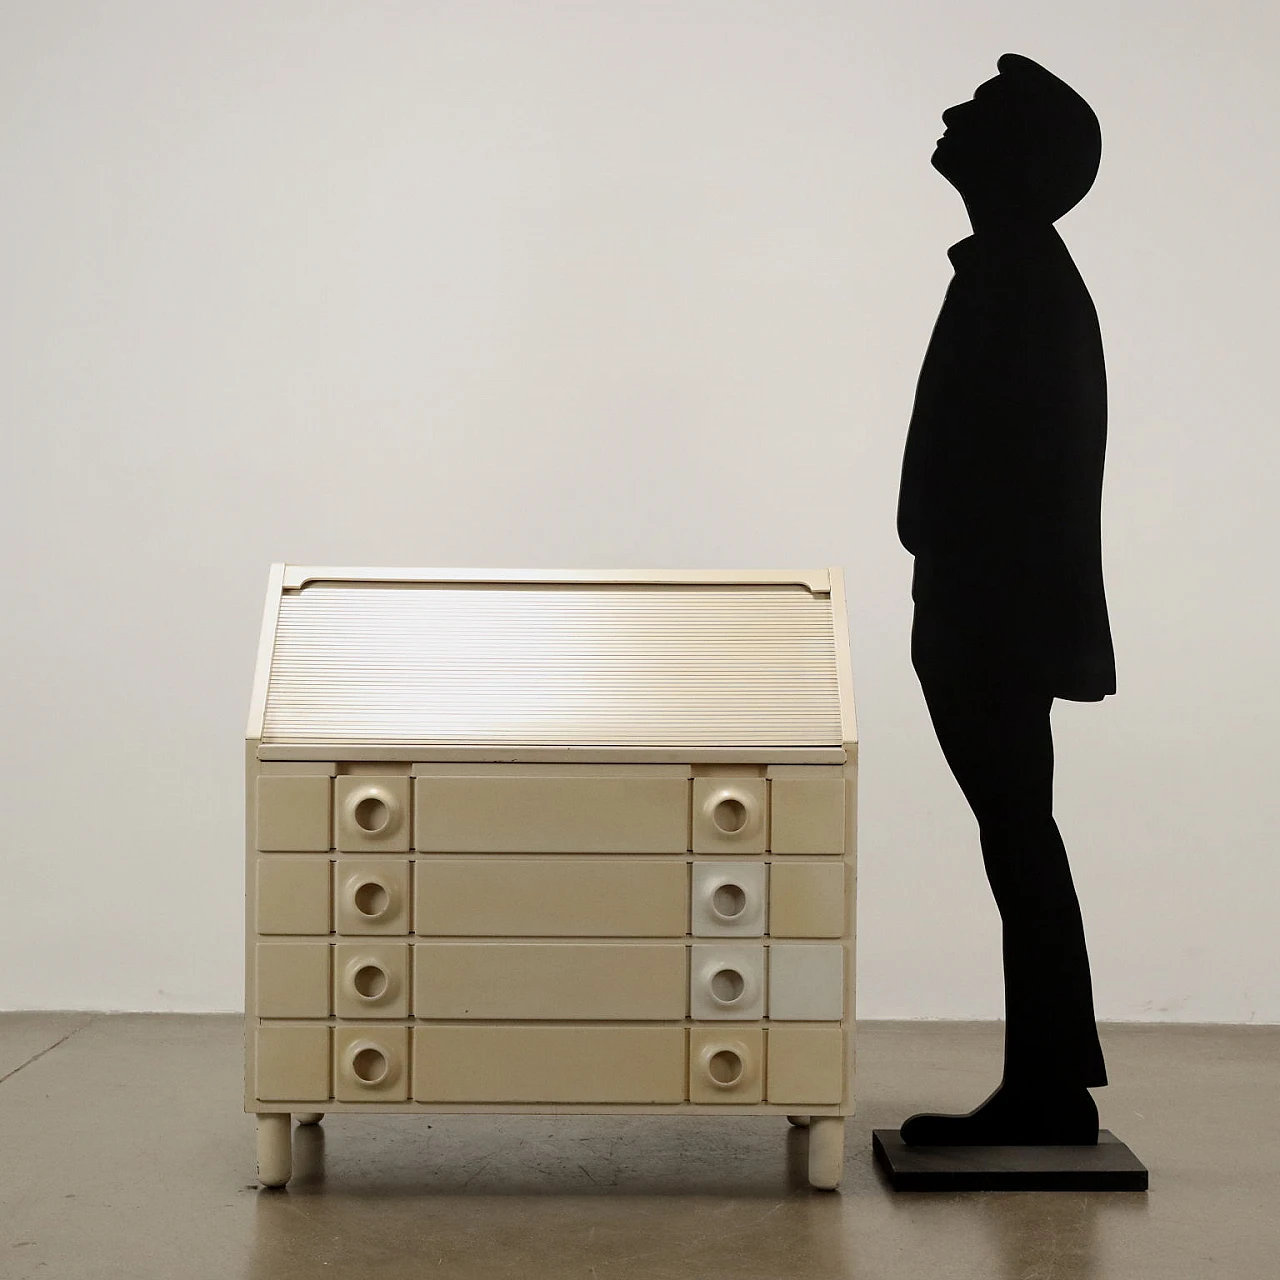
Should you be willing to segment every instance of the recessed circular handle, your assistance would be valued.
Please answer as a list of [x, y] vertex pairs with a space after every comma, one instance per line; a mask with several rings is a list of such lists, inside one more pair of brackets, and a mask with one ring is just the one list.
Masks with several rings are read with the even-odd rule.
[[351, 1070], [355, 1077], [364, 1084], [372, 1086], [383, 1082], [388, 1075], [389, 1065], [386, 1056], [376, 1047], [367, 1045], [357, 1049], [351, 1060]]
[[355, 824], [366, 834], [375, 835], [384, 830], [391, 820], [391, 811], [386, 801], [374, 793], [361, 798], [355, 803], [352, 813]]
[[714, 786], [703, 793], [698, 810], [698, 821], [703, 824], [704, 835], [714, 842], [718, 840], [728, 846], [750, 842], [760, 835], [763, 825], [763, 800], [750, 787], [730, 784]]
[[386, 994], [389, 983], [388, 974], [379, 965], [371, 963], [361, 963], [356, 968], [352, 978], [352, 986], [360, 997], [370, 1000], [377, 1000]]
[[361, 915], [371, 919], [375, 919], [386, 914], [391, 902], [390, 892], [386, 885], [377, 880], [368, 880], [360, 883], [355, 887], [352, 897], [355, 908]]
[[738, 1083], [743, 1076], [744, 1066], [741, 1056], [732, 1049], [722, 1048], [711, 1053], [707, 1061], [707, 1071], [713, 1083], [721, 1088], [728, 1088]]
[[748, 897], [741, 886], [735, 883], [729, 882], [716, 887], [712, 895], [712, 908], [716, 915], [726, 920], [734, 920], [744, 912]]
[[731, 835], [740, 832], [746, 825], [748, 818], [747, 806], [738, 797], [730, 795], [721, 797], [714, 805], [711, 816], [713, 824], [722, 834]]
[[745, 978], [738, 970], [728, 967], [718, 969], [712, 974], [709, 984], [712, 996], [719, 1003], [727, 1005], [735, 1002], [741, 998], [746, 988]]

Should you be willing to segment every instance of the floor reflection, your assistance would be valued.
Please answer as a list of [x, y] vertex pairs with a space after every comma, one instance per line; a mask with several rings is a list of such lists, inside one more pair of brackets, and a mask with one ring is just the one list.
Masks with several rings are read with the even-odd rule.
[[1142, 1193], [1098, 1193], [1038, 1192], [985, 1197], [982, 1221], [1001, 1280], [1023, 1280], [1027, 1277], [1052, 1277], [1056, 1280], [1092, 1280], [1116, 1273], [1107, 1264], [1106, 1252], [1110, 1231], [1118, 1225], [1117, 1219], [1144, 1218], [1149, 1210], [1147, 1196]]
[[529, 1280], [576, 1275], [634, 1278], [735, 1276], [740, 1280], [800, 1273], [815, 1280], [834, 1280], [852, 1275], [843, 1196], [811, 1190], [807, 1180], [807, 1134], [773, 1118], [757, 1124], [648, 1117], [504, 1117], [499, 1121], [455, 1116], [430, 1118], [392, 1117], [328, 1117], [323, 1125], [294, 1128], [294, 1177], [286, 1190], [259, 1193], [249, 1276], [254, 1280], [287, 1280], [294, 1276], [400, 1276], [433, 1272], [457, 1277], [513, 1274]]

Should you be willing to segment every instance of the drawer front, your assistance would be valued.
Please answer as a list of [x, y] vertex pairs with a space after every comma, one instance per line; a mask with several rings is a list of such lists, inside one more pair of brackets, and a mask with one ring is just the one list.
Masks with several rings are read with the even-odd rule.
[[273, 855], [257, 859], [256, 923], [258, 932], [265, 935], [328, 935], [330, 929], [329, 862], [325, 857]]
[[770, 1103], [791, 1105], [812, 1104], [836, 1104], [841, 1103], [844, 1089], [844, 1030], [837, 1027], [774, 1027], [767, 1030], [767, 1099]]
[[334, 912], [336, 931], [344, 935], [402, 935], [410, 932], [410, 864], [408, 859], [379, 859], [354, 857], [337, 859], [334, 865]]
[[768, 784], [764, 778], [721, 776], [694, 778], [692, 793], [692, 851], [701, 854], [756, 854], [765, 852], [768, 827]]
[[334, 1013], [339, 1018], [406, 1018], [409, 1011], [408, 997], [410, 948], [407, 943], [369, 942], [348, 943], [340, 942], [334, 947]]
[[331, 846], [331, 779], [326, 776], [296, 776], [262, 775], [256, 781], [256, 847], [263, 851], [328, 851]]
[[687, 951], [682, 943], [419, 943], [415, 946], [414, 1013], [418, 1018], [554, 1020], [660, 1020], [684, 1018], [687, 1008]]
[[767, 915], [766, 868], [764, 862], [696, 862], [692, 863], [692, 933], [696, 936], [722, 936], [759, 937], [764, 935]]
[[763, 1017], [765, 1010], [765, 948], [761, 945], [723, 943], [719, 944], [694, 944], [690, 949], [690, 1013], [694, 1019], [756, 1020]]
[[681, 1027], [573, 1027], [432, 1026], [415, 1028], [413, 1097], [420, 1102], [661, 1104], [685, 1101], [685, 1029]]
[[689, 1077], [689, 1100], [700, 1103], [758, 1103], [762, 1101], [763, 1062], [763, 1031], [758, 1028], [695, 1028], [690, 1028]]
[[407, 852], [410, 846], [410, 779], [406, 776], [361, 775], [339, 776], [334, 785], [334, 827], [335, 847], [341, 851], [382, 853]]
[[839, 943], [776, 943], [769, 948], [769, 981], [768, 1018], [781, 1021], [840, 1021], [844, 1010], [844, 949]]
[[326, 942], [260, 942], [256, 948], [255, 1014], [261, 1018], [324, 1018], [330, 1016], [330, 945]]
[[255, 1030], [256, 1066], [256, 1097], [263, 1101], [311, 1101], [328, 1100], [331, 1096], [331, 1055], [329, 1026], [262, 1026]]
[[386, 1102], [407, 1101], [409, 1097], [409, 1029], [402, 1026], [354, 1025], [346, 1024], [334, 1028], [334, 1097], [345, 1102]]
[[415, 848], [422, 852], [469, 853], [686, 853], [688, 848], [689, 782], [684, 778], [582, 777], [418, 776], [415, 804]]
[[841, 778], [804, 779], [780, 776], [770, 782], [771, 837], [770, 848], [776, 854], [820, 854], [839, 855], [845, 851], [845, 815], [846, 781]]
[[830, 860], [823, 862], [795, 861], [775, 861], [770, 868], [770, 935], [783, 938], [841, 938], [845, 930], [845, 867], [843, 861]]
[[419, 860], [415, 870], [415, 928], [419, 935], [445, 936], [646, 937], [683, 937], [688, 918], [688, 864], [589, 859], [557, 862], [498, 858], [480, 860]]

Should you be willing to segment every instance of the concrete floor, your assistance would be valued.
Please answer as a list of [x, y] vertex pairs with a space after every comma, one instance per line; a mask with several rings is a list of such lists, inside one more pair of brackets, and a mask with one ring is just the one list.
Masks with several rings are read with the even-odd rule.
[[552, 1117], [329, 1117], [322, 1128], [296, 1131], [294, 1180], [286, 1191], [259, 1192], [254, 1182], [253, 1121], [241, 1112], [241, 1019], [212, 1016], [0, 1014], [0, 1276], [5, 1280], [108, 1280], [440, 1276], [641, 1280], [777, 1277], [958, 1280], [1273, 1279], [1280, 1275], [1280, 1028], [1114, 1026], [1103, 1028], [1113, 1087], [1098, 1092], [1102, 1118], [1151, 1168], [1150, 1194], [893, 1194], [872, 1165], [869, 1134], [926, 1104], [962, 1109], [979, 1101], [998, 1073], [1000, 1028], [973, 1024], [865, 1024], [861, 1030], [860, 1117], [850, 1122], [845, 1180], [840, 1194], [811, 1191], [805, 1182], [805, 1135], [778, 1118]]

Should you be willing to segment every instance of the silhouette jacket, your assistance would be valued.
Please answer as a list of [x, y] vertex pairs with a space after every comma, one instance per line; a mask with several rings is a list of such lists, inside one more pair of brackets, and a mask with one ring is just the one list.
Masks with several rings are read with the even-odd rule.
[[1115, 666], [1102, 574], [1100, 522], [1106, 431], [1106, 381], [1101, 336], [1093, 302], [1062, 240], [1051, 226], [1016, 235], [972, 236], [948, 250], [955, 271], [923, 362], [904, 454], [898, 513], [898, 537], [915, 558], [912, 656], [920, 677], [951, 682], [1010, 681], [1070, 700], [1093, 701], [1115, 692]]

